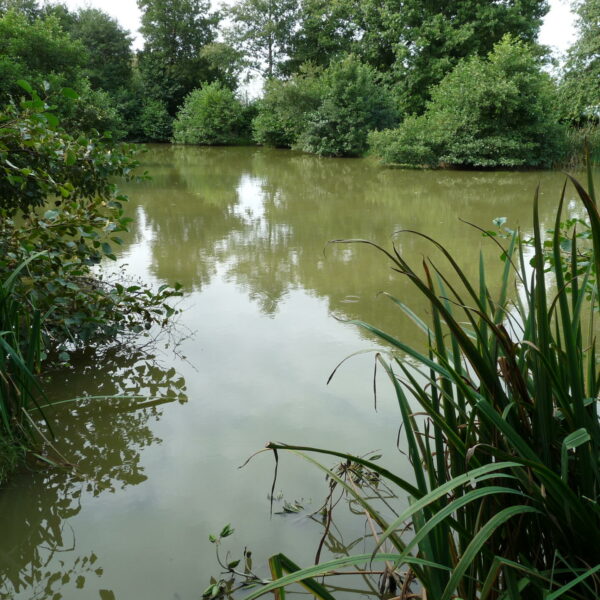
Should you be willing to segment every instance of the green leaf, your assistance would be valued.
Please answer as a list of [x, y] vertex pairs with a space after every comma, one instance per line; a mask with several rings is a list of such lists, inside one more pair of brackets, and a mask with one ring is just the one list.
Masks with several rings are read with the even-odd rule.
[[61, 91], [62, 95], [67, 98], [71, 99], [76, 100], [79, 98], [79, 94], [74, 90], [73, 89], [68, 87], [64, 87]]
[[[398, 554], [390, 553], [381, 553], [373, 555], [370, 553], [351, 556], [347, 556], [296, 571], [269, 583], [247, 596], [244, 600], [252, 600], [276, 589], [311, 578], [317, 577], [342, 567], [353, 566], [363, 563], [385, 561], [394, 561], [398, 556]], [[436, 569], [450, 571], [450, 567], [420, 558], [411, 556], [406, 559], [405, 564], [427, 566]]]
[[29, 83], [25, 80], [21, 79], [16, 82], [22, 89], [23, 89], [30, 94], [33, 94], [33, 89]]
[[561, 451], [561, 478], [566, 482], [568, 478], [568, 451], [576, 448], [590, 441], [591, 437], [588, 431], [584, 428], [580, 428], [565, 437], [562, 444]]

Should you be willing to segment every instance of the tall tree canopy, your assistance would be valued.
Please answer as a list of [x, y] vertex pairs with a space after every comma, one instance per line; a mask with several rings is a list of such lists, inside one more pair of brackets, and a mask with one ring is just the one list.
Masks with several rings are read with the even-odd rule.
[[298, 73], [302, 65], [309, 62], [316, 66], [327, 67], [331, 61], [346, 53], [359, 52], [360, 34], [358, 21], [356, 17], [356, 2], [351, 2], [347, 0], [301, 0], [297, 14], [296, 24], [288, 42], [287, 59], [280, 67], [280, 71], [286, 75]]
[[87, 54], [82, 44], [74, 40], [62, 29], [58, 20], [52, 17], [30, 21], [26, 13], [10, 9], [0, 19], [0, 102], [5, 103], [11, 94], [21, 94], [22, 90], [16, 86], [16, 81], [20, 79], [26, 80], [39, 89], [45, 80], [58, 86], [75, 86], [81, 78], [81, 72], [87, 58]]
[[113, 93], [127, 85], [132, 75], [132, 63], [131, 38], [128, 31], [124, 30], [115, 19], [98, 9], [86, 8], [78, 11], [71, 26], [66, 29], [74, 39], [81, 41], [88, 51], [89, 56], [86, 64], [85, 71], [90, 80], [92, 86]]
[[164, 101], [170, 115], [174, 115], [188, 93], [205, 81], [215, 79], [211, 74], [211, 65], [201, 52], [206, 45], [215, 41], [219, 15], [210, 11], [210, 4], [208, 0], [138, 0], [138, 5], [142, 12], [142, 26], [140, 30], [145, 40], [144, 48], [139, 55], [139, 66], [150, 97]]
[[[396, 84], [400, 108], [407, 113], [422, 112], [429, 97], [429, 89], [440, 81], [462, 58], [474, 55], [485, 56], [506, 33], [527, 43], [534, 42], [548, 7], [547, 0], [366, 0], [303, 0], [300, 20], [290, 52], [292, 62], [298, 63], [310, 58], [320, 64], [342, 52], [353, 52], [380, 71], [388, 74], [391, 83]], [[324, 53], [318, 53], [323, 43]]]
[[569, 51], [562, 91], [567, 118], [577, 122], [596, 121], [600, 120], [600, 0], [580, 0], [576, 5], [576, 11], [578, 16], [577, 25], [579, 34], [578, 39]]
[[228, 32], [228, 37], [237, 48], [244, 52], [250, 66], [262, 72], [267, 78], [271, 78], [276, 72], [278, 66], [287, 55], [298, 12], [298, 0], [240, 0], [231, 6], [228, 12], [232, 25]]

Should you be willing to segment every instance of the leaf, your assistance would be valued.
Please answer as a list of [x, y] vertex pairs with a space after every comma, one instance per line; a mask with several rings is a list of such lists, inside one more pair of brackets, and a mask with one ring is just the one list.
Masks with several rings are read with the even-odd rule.
[[62, 95], [67, 98], [71, 99], [76, 100], [79, 98], [79, 94], [74, 90], [73, 89], [68, 87], [64, 87], [61, 91]]
[[30, 94], [33, 94], [33, 89], [31, 86], [26, 80], [21, 79], [16, 81], [16, 83], [27, 92]]
[[584, 428], [580, 428], [564, 438], [561, 450], [561, 477], [563, 481], [567, 481], [568, 475], [568, 451], [576, 448], [590, 441], [591, 439], [589, 432]]
[[[392, 553], [382, 553], [373, 555], [370, 553], [351, 556], [347, 556], [299, 570], [273, 581], [247, 596], [244, 600], [252, 600], [276, 589], [285, 586], [311, 578], [317, 577], [342, 567], [359, 565], [361, 563], [381, 561], [394, 561], [399, 555]], [[406, 558], [406, 564], [427, 566], [432, 568], [450, 571], [449, 567], [420, 558], [411, 556]]]
[[54, 114], [46, 112], [45, 114], [44, 112], [44, 118], [45, 116], [46, 120], [51, 127], [57, 127], [59, 124], [59, 119]]

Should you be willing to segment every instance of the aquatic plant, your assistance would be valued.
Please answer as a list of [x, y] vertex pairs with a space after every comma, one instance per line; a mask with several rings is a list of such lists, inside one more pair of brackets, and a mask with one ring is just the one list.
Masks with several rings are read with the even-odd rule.
[[39, 369], [42, 338], [41, 332], [42, 322], [40, 311], [26, 311], [12, 293], [16, 281], [28, 264], [40, 256], [34, 255], [20, 265], [0, 286], [0, 484], [9, 471], [22, 459], [35, 436], [35, 422], [29, 414], [31, 408], [39, 408], [38, 399], [44, 396], [36, 375]]
[[[349, 321], [383, 340], [390, 350], [377, 353], [377, 363], [383, 367], [395, 390], [412, 477], [408, 480], [370, 459], [332, 450], [272, 442], [266, 447], [276, 455], [283, 450], [299, 455], [324, 472], [357, 503], [380, 530], [372, 553], [335, 559], [279, 576], [246, 597], [250, 600], [298, 581], [328, 574], [343, 567], [387, 560], [386, 577], [396, 581], [396, 595], [407, 599], [418, 585], [429, 598], [448, 600], [452, 598], [510, 600], [521, 598], [570, 599], [598, 598], [600, 587], [600, 426], [597, 410], [600, 376], [597, 366], [594, 301], [586, 292], [591, 275], [600, 271], [600, 217], [594, 197], [590, 170], [588, 191], [574, 178], [569, 178], [588, 214], [593, 251], [585, 272], [564, 263], [560, 238], [566, 183], [561, 195], [551, 246], [554, 253], [553, 287], [544, 262], [544, 237], [539, 220], [537, 191], [533, 206], [533, 256], [518, 231], [513, 233], [506, 247], [494, 236], [491, 241], [502, 248], [504, 267], [498, 295], [492, 297], [481, 257], [478, 286], [468, 280], [455, 258], [440, 244], [420, 232], [401, 232], [427, 238], [450, 266], [447, 273], [433, 259], [423, 260], [421, 275], [393, 245], [391, 251], [366, 240], [337, 240], [373, 246], [390, 262], [393, 270], [410, 280], [430, 307], [430, 321], [421, 319], [397, 297], [389, 296], [403, 314], [412, 320], [428, 339], [428, 351], [421, 351], [373, 325], [358, 321]], [[371, 470], [409, 500], [407, 507], [392, 513], [314, 457], [317, 453]], [[578, 237], [572, 234], [570, 254], [576, 262]]]

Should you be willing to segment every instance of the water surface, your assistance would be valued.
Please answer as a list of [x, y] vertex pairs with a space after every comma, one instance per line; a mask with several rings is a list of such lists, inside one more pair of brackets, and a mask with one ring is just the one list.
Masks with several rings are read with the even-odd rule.
[[[245, 545], [252, 550], [259, 570], [268, 555], [280, 550], [304, 565], [311, 561], [323, 529], [305, 515], [318, 508], [327, 491], [321, 474], [295, 457], [282, 456], [276, 488], [277, 502], [299, 500], [308, 509], [297, 515], [268, 517], [273, 458], [264, 453], [240, 471], [237, 467], [269, 440], [328, 447], [360, 454], [380, 448], [385, 463], [401, 473], [407, 472], [404, 456], [397, 451], [398, 415], [385, 379], [380, 378], [377, 412], [372, 404], [373, 355], [363, 354], [348, 361], [328, 386], [325, 381], [338, 362], [350, 353], [379, 346], [376, 340], [342, 320], [361, 319], [375, 324], [408, 342], [422, 344], [417, 328], [377, 292], [389, 291], [426, 317], [426, 308], [406, 280], [391, 271], [385, 259], [369, 246], [326, 243], [333, 239], [364, 238], [389, 247], [392, 243], [417, 266], [426, 257], [443, 264], [429, 242], [400, 230], [417, 230], [432, 236], [457, 256], [470, 277], [476, 277], [480, 251], [488, 262], [490, 282], [501, 275], [500, 250], [459, 218], [493, 229], [492, 219], [507, 216], [508, 225], [530, 231], [533, 191], [541, 183], [541, 213], [548, 229], [564, 177], [556, 173], [409, 171], [378, 168], [367, 160], [318, 158], [290, 152], [251, 148], [193, 148], [154, 146], [142, 159], [153, 181], [127, 186], [135, 225], [119, 256], [119, 266], [127, 265], [126, 272], [154, 285], [179, 281], [185, 292], [178, 326], [153, 344], [139, 348], [126, 344], [75, 357], [72, 369], [54, 374], [48, 384], [53, 400], [84, 396], [126, 394], [143, 398], [116, 401], [88, 400], [57, 406], [51, 413], [59, 438], [57, 446], [67, 460], [77, 464], [77, 475], [60, 471], [26, 471], [14, 478], [0, 496], [0, 598], [157, 600], [199, 598], [211, 575], [219, 572], [207, 537], [229, 522], [237, 529], [228, 546], [237, 558]], [[340, 511], [338, 548], [351, 545], [364, 535], [364, 522]]]

